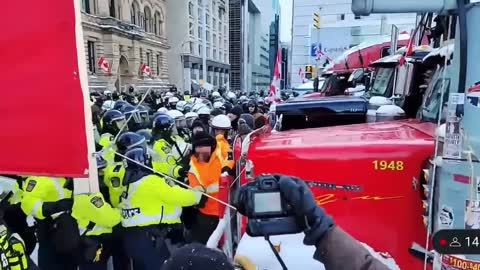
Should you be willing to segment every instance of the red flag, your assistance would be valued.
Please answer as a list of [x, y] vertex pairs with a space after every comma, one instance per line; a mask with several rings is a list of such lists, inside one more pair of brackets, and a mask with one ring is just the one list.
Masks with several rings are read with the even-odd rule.
[[[0, 44], [0, 72], [2, 76], [2, 99], [0, 105], [0, 110], [2, 117], [2, 133], [0, 141], [0, 173], [6, 174], [84, 177], [88, 175], [88, 158], [86, 127], [87, 114], [84, 105], [84, 96], [81, 85], [77, 46], [76, 23], [81, 24], [76, 19], [74, 1], [52, 0], [46, 5], [43, 1], [8, 1], [2, 2], [3, 13], [0, 20], [4, 26], [15, 22], [15, 27], [4, 27]], [[18, 19], [17, 9], [22, 11], [22, 20]], [[85, 63], [82, 63], [82, 75], [86, 74]]]
[[145, 64], [141, 64], [140, 69], [143, 73], [149, 76], [151, 76], [152, 75], [150, 67]]
[[269, 93], [269, 99], [273, 102], [277, 94], [277, 90], [279, 87], [279, 85], [281, 77], [280, 71], [281, 59], [281, 48], [279, 48], [277, 52], [275, 64], [274, 69], [273, 78], [270, 86]]
[[99, 67], [103, 69], [106, 72], [110, 74], [111, 73], [111, 69], [110, 65], [108, 61], [102, 57], [100, 57], [97, 63]]
[[405, 56], [411, 56], [413, 52], [414, 44], [414, 38], [415, 40], [414, 34], [414, 30], [412, 30], [411, 33], [410, 39], [407, 46]]

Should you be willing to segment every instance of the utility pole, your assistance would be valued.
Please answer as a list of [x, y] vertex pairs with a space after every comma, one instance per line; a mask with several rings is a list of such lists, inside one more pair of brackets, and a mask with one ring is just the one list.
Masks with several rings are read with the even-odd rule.
[[207, 11], [206, 13], [207, 5], [207, 1], [210, 1], [208, 0], [203, 0], [202, 18], [203, 32], [203, 36], [202, 45], [203, 49], [202, 53], [203, 79], [204, 82], [207, 82], [207, 28], [206, 19]]

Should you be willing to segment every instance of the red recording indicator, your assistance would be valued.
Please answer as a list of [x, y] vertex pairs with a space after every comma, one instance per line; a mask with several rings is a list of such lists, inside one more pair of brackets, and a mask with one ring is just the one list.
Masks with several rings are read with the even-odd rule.
[[447, 243], [448, 242], [444, 239], [440, 239], [439, 242], [440, 245], [445, 246]]

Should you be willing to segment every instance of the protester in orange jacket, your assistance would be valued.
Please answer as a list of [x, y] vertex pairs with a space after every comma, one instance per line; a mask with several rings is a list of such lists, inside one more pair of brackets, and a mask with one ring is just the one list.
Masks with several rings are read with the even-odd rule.
[[[218, 198], [219, 186], [219, 182], [224, 164], [223, 159], [218, 148], [217, 142], [212, 136], [205, 132], [201, 131], [193, 135], [192, 142], [193, 154], [190, 163], [190, 168], [188, 175], [189, 185], [193, 188], [201, 186], [206, 194], [214, 198]], [[208, 197], [204, 205], [199, 205], [198, 209], [192, 218], [192, 224], [190, 232], [192, 242], [196, 242], [206, 244], [210, 236], [218, 225], [219, 219], [219, 211], [218, 202]]]

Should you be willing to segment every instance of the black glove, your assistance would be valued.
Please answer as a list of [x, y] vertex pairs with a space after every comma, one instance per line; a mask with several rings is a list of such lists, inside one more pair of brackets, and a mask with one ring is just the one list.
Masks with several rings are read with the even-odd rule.
[[305, 182], [299, 179], [287, 176], [279, 176], [279, 185], [281, 193], [287, 202], [294, 208], [295, 212], [298, 216], [304, 216], [307, 222], [308, 228], [305, 232], [304, 244], [309, 245], [316, 245], [322, 238], [325, 234], [334, 224], [332, 217], [326, 214], [323, 208], [317, 205], [315, 200], [311, 192], [305, 183]]
[[189, 169], [181, 167], [182, 168], [179, 168], [178, 172], [179, 176], [183, 178], [187, 177]]
[[59, 213], [65, 211], [69, 211], [72, 209], [73, 203], [73, 199], [69, 198], [65, 199], [64, 199], [54, 202], [47, 202], [43, 203], [42, 212], [42, 214], [46, 217], [51, 216], [54, 214]]

